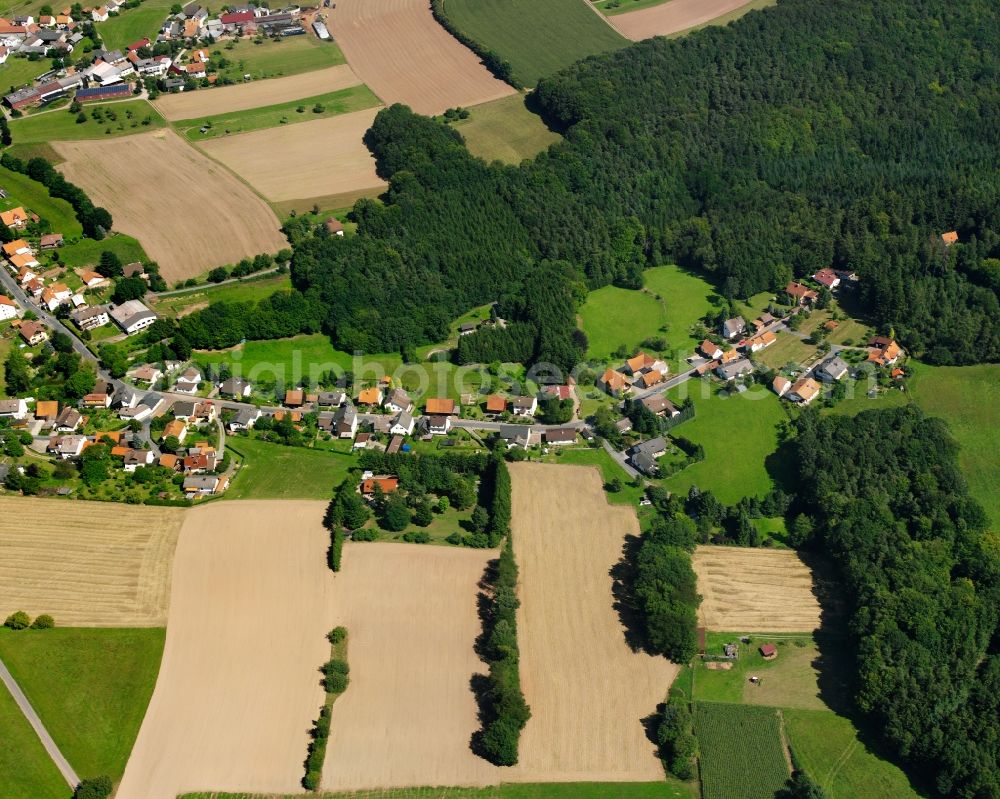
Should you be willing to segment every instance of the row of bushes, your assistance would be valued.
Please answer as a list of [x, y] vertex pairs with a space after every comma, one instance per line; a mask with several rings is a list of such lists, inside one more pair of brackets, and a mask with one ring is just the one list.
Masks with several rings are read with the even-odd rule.
[[305, 762], [305, 775], [302, 781], [303, 788], [314, 791], [319, 788], [330, 729], [330, 720], [333, 701], [347, 688], [348, 682], [349, 667], [345, 658], [347, 637], [347, 630], [343, 627], [335, 627], [327, 636], [332, 646], [334, 655], [322, 668], [324, 687], [327, 694], [327, 698], [310, 732], [310, 741]]
[[513, 76], [513, 70], [511, 64], [494, 51], [487, 49], [480, 43], [457, 28], [448, 17], [444, 8], [444, 0], [431, 0], [431, 8], [434, 18], [456, 39], [475, 53], [481, 60], [483, 64], [494, 76], [519, 90], [524, 90], [524, 85]]
[[55, 623], [53, 617], [47, 614], [41, 614], [32, 621], [29, 615], [24, 611], [18, 611], [9, 615], [4, 622], [4, 627], [14, 630], [33, 629], [50, 629], [54, 627]]
[[105, 208], [94, 205], [87, 194], [83, 190], [60, 175], [49, 162], [42, 158], [32, 158], [27, 163], [5, 152], [0, 159], [0, 164], [13, 171], [26, 175], [45, 186], [52, 197], [64, 199], [72, 206], [86, 236], [92, 239], [99, 240], [104, 238], [107, 232], [111, 230], [113, 222], [111, 215]]
[[657, 741], [659, 745], [659, 753], [667, 772], [684, 781], [694, 778], [696, 772], [695, 759], [698, 753], [698, 743], [693, 730], [693, 717], [688, 701], [678, 694], [671, 694], [661, 713], [657, 730]]

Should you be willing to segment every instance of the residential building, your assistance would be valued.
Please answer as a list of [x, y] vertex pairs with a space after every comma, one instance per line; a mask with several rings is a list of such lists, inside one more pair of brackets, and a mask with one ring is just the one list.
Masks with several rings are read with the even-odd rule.
[[193, 475], [185, 477], [181, 488], [188, 497], [198, 496], [213, 495], [221, 493], [228, 487], [229, 478], [224, 475]]
[[376, 490], [380, 490], [384, 494], [395, 493], [398, 489], [398, 478], [391, 476], [370, 476], [363, 479], [359, 489], [361, 494], [367, 499], [371, 499], [376, 495]]
[[511, 405], [513, 415], [518, 416], [533, 416], [537, 410], [537, 399], [534, 395], [525, 397], [521, 396], [512, 398]]
[[79, 457], [83, 450], [89, 443], [88, 437], [81, 435], [68, 435], [66, 436], [56, 437], [50, 440], [48, 447], [59, 459], [66, 460]]
[[664, 381], [663, 373], [657, 370], [648, 370], [639, 375], [634, 384], [644, 389], [650, 388]]
[[659, 416], [665, 416], [671, 418], [680, 415], [680, 411], [671, 401], [661, 394], [659, 394], [645, 398], [640, 402], [651, 412]]
[[563, 446], [575, 443], [577, 434], [575, 429], [570, 427], [550, 429], [544, 430], [544, 435], [545, 443], [552, 446]]
[[532, 427], [525, 425], [509, 424], [501, 426], [498, 434], [501, 440], [505, 442], [508, 449], [512, 449], [518, 447], [526, 449], [532, 445]]
[[803, 405], [808, 405], [820, 395], [821, 391], [821, 385], [814, 379], [810, 377], [805, 377], [796, 381], [790, 388], [787, 395], [790, 400], [797, 402]]
[[70, 407], [65, 407], [57, 418], [55, 424], [55, 430], [60, 432], [71, 433], [77, 430], [82, 421], [82, 416], [78, 410]]
[[824, 382], [836, 382], [842, 379], [849, 371], [848, 364], [838, 356], [832, 356], [821, 363], [814, 371], [815, 376]]
[[301, 389], [288, 389], [285, 393], [283, 404], [287, 407], [301, 407], [304, 403], [304, 391]]
[[349, 403], [346, 403], [339, 408], [334, 417], [334, 431], [339, 439], [352, 438], [356, 435], [358, 425], [357, 412], [354, 406]]
[[427, 426], [429, 434], [434, 435], [445, 435], [451, 430], [451, 417], [447, 415], [435, 414], [427, 417]]
[[656, 461], [666, 453], [666, 440], [662, 437], [656, 437], [639, 443], [629, 450], [629, 461], [639, 471], [647, 475], [656, 475], [658, 468]]
[[182, 443], [187, 434], [187, 426], [182, 420], [174, 419], [167, 423], [163, 430], [161, 438], [163, 440], [173, 437]]
[[4, 295], [0, 295], [0, 321], [3, 321], [15, 318], [17, 315], [17, 305], [13, 300]]
[[425, 411], [427, 415], [450, 415], [455, 414], [457, 410], [455, 400], [448, 398], [428, 398], [425, 403]]
[[485, 404], [485, 413], [493, 415], [498, 415], [504, 413], [507, 407], [507, 399], [501, 395], [494, 394], [487, 397]]
[[401, 411], [392, 423], [389, 432], [394, 435], [400, 435], [407, 436], [412, 435], [415, 423], [413, 415], [408, 411]]
[[48, 422], [53, 422], [59, 417], [59, 401], [37, 401], [34, 413], [35, 418], [44, 420]]
[[653, 357], [640, 350], [633, 358], [626, 360], [624, 372], [629, 375], [636, 376], [644, 372], [654, 370], [665, 374], [668, 370], [667, 364], [663, 361]]
[[707, 359], [712, 360], [718, 359], [724, 354], [724, 350], [718, 345], [706, 339], [699, 345], [698, 349], [701, 355]]
[[324, 224], [327, 231], [330, 234], [342, 237], [344, 236], [344, 228], [342, 223], [338, 220], [331, 217], [326, 220]]
[[192, 395], [197, 393], [199, 386], [202, 381], [202, 376], [199, 370], [194, 367], [188, 367], [178, 378], [173, 389], [177, 393], [188, 394]]
[[71, 312], [70, 316], [73, 322], [82, 330], [92, 330], [103, 326], [109, 323], [110, 319], [106, 306], [96, 305], [98, 306], [87, 306], [79, 308]]
[[236, 398], [244, 398], [249, 397], [252, 392], [252, 384], [248, 381], [241, 378], [236, 378], [232, 377], [220, 383], [220, 393], [224, 395]]
[[829, 289], [837, 288], [842, 280], [836, 272], [830, 268], [824, 268], [812, 275], [813, 280]]
[[150, 385], [154, 384], [162, 378], [165, 374], [157, 367], [150, 364], [144, 364], [129, 371], [127, 374], [133, 381], [145, 383]]
[[111, 309], [110, 314], [112, 318], [127, 335], [132, 335], [150, 326], [159, 317], [139, 300], [130, 300]]
[[743, 333], [746, 328], [746, 323], [742, 316], [738, 316], [727, 320], [722, 323], [720, 333], [725, 338], [731, 340]]
[[145, 466], [152, 465], [154, 458], [152, 451], [146, 450], [131, 449], [124, 455], [123, 462], [124, 470], [130, 473], [134, 473], [139, 466]]
[[357, 401], [358, 405], [371, 406], [376, 406], [381, 404], [383, 397], [382, 389], [377, 386], [363, 389], [359, 393]]
[[959, 237], [957, 231], [950, 231], [942, 234], [941, 239], [945, 246], [951, 246], [959, 241]]
[[390, 411], [397, 414], [413, 410], [413, 404], [407, 392], [401, 388], [397, 388], [390, 392], [384, 403], [384, 407]]
[[338, 407], [344, 404], [346, 397], [346, 393], [342, 391], [333, 391], [329, 392], [319, 392], [317, 395], [317, 405], [325, 407]]
[[776, 334], [771, 331], [765, 331], [747, 340], [745, 347], [746, 352], [754, 353], [764, 349], [774, 344], [777, 340]]
[[800, 305], [813, 304], [818, 298], [817, 292], [798, 282], [792, 281], [786, 285], [785, 292], [796, 304]]
[[885, 337], [875, 337], [869, 341], [869, 350], [868, 361], [875, 363], [881, 366], [892, 366], [905, 352], [894, 339]]
[[25, 400], [15, 398], [13, 399], [0, 400], [0, 417], [7, 418], [12, 418], [16, 420], [20, 420], [25, 418], [28, 412], [27, 404]]
[[608, 368], [597, 380], [597, 385], [607, 393], [613, 396], [619, 396], [629, 391], [631, 386], [626, 376], [615, 370]]
[[48, 338], [48, 330], [41, 324], [32, 320], [27, 320], [22, 322], [19, 329], [19, 333], [22, 339], [30, 346], [35, 346], [47, 340]]
[[740, 358], [727, 364], [720, 364], [715, 371], [717, 376], [724, 381], [729, 381], [754, 371], [754, 365], [746, 358]]
[[241, 408], [229, 422], [229, 429], [234, 432], [248, 430], [252, 429], [257, 420], [261, 415], [261, 411], [256, 408]]
[[777, 375], [772, 382], [772, 388], [779, 397], [783, 397], [788, 392], [792, 386], [792, 381], [781, 375]]

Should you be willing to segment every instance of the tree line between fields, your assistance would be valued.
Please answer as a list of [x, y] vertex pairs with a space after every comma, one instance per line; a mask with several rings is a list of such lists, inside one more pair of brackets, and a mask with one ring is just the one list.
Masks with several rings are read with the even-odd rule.
[[[518, 737], [531, 714], [520, 686], [516, 612], [519, 602], [516, 591], [518, 573], [511, 542], [511, 481], [500, 443], [493, 453], [450, 453], [434, 455], [364, 451], [360, 458], [360, 467], [375, 474], [392, 475], [399, 479], [399, 490], [384, 495], [377, 487], [372, 502], [381, 524], [392, 530], [402, 530], [426, 508], [428, 518], [432, 512], [426, 500], [427, 491], [447, 497], [461, 510], [475, 503], [477, 491], [481, 503], [473, 509], [472, 534], [448, 542], [481, 548], [502, 548], [495, 566], [488, 568], [482, 614], [483, 628], [479, 652], [488, 665], [488, 674], [478, 695], [482, 727], [472, 740], [475, 752], [496, 765], [515, 765], [518, 761]], [[342, 569], [345, 536], [357, 541], [374, 540], [367, 526], [373, 512], [358, 491], [355, 477], [348, 477], [339, 487], [326, 512], [324, 522], [331, 534], [327, 565], [336, 572]]]
[[[461, 337], [458, 360], [576, 363], [587, 345], [574, 316], [587, 291], [610, 283], [636, 288], [649, 265], [675, 262], [708, 275], [728, 298], [744, 298], [831, 265], [859, 272], [863, 307], [885, 332], [892, 328], [912, 354], [934, 363], [968, 363], [1000, 359], [1000, 178], [1000, 130], [995, 93], [1000, 47], [1000, 8], [974, 0], [945, 4], [935, 0], [848, 0], [847, 5], [818, 7], [807, 0], [791, 0], [780, 7], [674, 41], [652, 39], [611, 54], [593, 57], [539, 83], [531, 101], [566, 140], [522, 166], [488, 165], [469, 155], [458, 132], [398, 105], [381, 111], [366, 137], [381, 176], [391, 181], [384, 201], [361, 200], [355, 205], [356, 236], [296, 236], [292, 270], [295, 289], [303, 294], [303, 330], [323, 329], [344, 351], [389, 352], [447, 338], [450, 321], [471, 307], [498, 300], [497, 313], [511, 324]], [[247, 303], [199, 312], [215, 339], [194, 346], [229, 346], [253, 333], [255, 315], [283, 310]], [[940, 235], [955, 229], [961, 243], [945, 248]]]

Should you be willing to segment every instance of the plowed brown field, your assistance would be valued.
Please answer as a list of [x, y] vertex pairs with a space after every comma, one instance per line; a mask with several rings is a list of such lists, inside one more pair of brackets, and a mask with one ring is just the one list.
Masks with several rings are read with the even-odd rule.
[[473, 105], [512, 94], [513, 88], [492, 76], [472, 51], [463, 46], [434, 20], [428, 0], [338, 0], [326, 23], [350, 64], [365, 84], [387, 103], [403, 102], [421, 114], [438, 114], [451, 107]]
[[660, 35], [669, 35], [702, 25], [747, 5], [750, 0], [670, 0], [659, 5], [607, 17], [612, 26], [628, 39], [638, 41]]
[[158, 262], [162, 276], [170, 283], [195, 276], [213, 267], [234, 262], [265, 252], [273, 253], [287, 246], [276, 217], [267, 204], [227, 171], [184, 142], [172, 132], [160, 131], [120, 138], [112, 142], [97, 141], [51, 142], [64, 162], [57, 166], [67, 179], [82, 187], [96, 204], [106, 207], [112, 213], [115, 229], [137, 238], [153, 261]]
[[355, 192], [361, 197], [386, 184], [375, 174], [375, 161], [361, 140], [380, 108], [373, 108], [318, 120], [219, 138], [201, 143], [200, 147], [245, 179], [270, 200], [283, 201]]
[[501, 771], [475, 756], [469, 748], [470, 738], [478, 727], [476, 702], [469, 683], [473, 675], [487, 670], [472, 648], [481, 628], [477, 613], [477, 586], [494, 551], [409, 546], [408, 544], [346, 544], [342, 570], [335, 579], [334, 604], [337, 621], [349, 629], [350, 686], [333, 706], [331, 733], [323, 775], [323, 788], [336, 791], [421, 785], [487, 785], [499, 782]]
[[325, 698], [318, 669], [331, 653], [324, 634], [330, 629], [330, 590], [334, 581], [325, 559], [329, 536], [321, 524], [326, 502], [235, 501], [208, 505], [187, 511], [176, 554], [166, 642], [158, 681], [119, 789], [116, 799], [174, 799], [178, 794], [199, 789], [287, 794], [299, 791], [310, 726]]
[[43, 613], [52, 614], [60, 626], [161, 626], [165, 623], [170, 591], [171, 564], [183, 515], [182, 509], [142, 507], [104, 503], [0, 496], [0, 619], [19, 609], [33, 616]]
[[198, 91], [161, 95], [153, 104], [165, 118], [172, 121], [188, 119], [268, 106], [319, 95], [357, 85], [361, 82], [349, 65], [345, 64], [302, 74]]
[[556, 781], [639, 781], [663, 779], [663, 772], [653, 744], [647, 739], [642, 722], [664, 698], [679, 668], [662, 658], [631, 651], [615, 608], [610, 571], [621, 559], [626, 536], [640, 534], [634, 510], [607, 504], [598, 470], [587, 467], [518, 463], [510, 466], [513, 485], [513, 542], [520, 573], [519, 637], [523, 688], [532, 713], [521, 739], [519, 764], [504, 779], [531, 782]]
[[710, 630], [731, 632], [811, 632], [819, 627], [820, 607], [813, 590], [813, 578], [811, 572], [794, 551], [711, 546], [698, 546], [692, 562], [698, 578], [698, 591], [704, 597], [699, 611], [701, 623]]

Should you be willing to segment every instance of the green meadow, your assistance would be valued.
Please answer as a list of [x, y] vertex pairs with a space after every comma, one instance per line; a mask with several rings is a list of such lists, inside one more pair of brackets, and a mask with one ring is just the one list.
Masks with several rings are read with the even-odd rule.
[[144, 132], [164, 127], [167, 123], [150, 103], [142, 98], [102, 103], [89, 103], [83, 108], [84, 122], [78, 122], [78, 114], [71, 113], [66, 107], [11, 120], [9, 126], [14, 140], [20, 144], [28, 144], [64, 140], [110, 138]]
[[174, 0], [144, 0], [138, 7], [129, 9], [96, 25], [106, 47], [110, 50], [123, 48], [145, 37], [153, 40], [170, 13]]
[[[293, 75], [320, 69], [345, 63], [345, 58], [337, 45], [331, 41], [323, 42], [309, 35], [272, 39], [259, 39], [245, 38], [209, 48], [210, 63], [214, 63], [219, 77], [241, 82], [247, 74], [256, 79]], [[219, 67], [222, 59], [226, 59], [227, 65]]]
[[62, 752], [78, 774], [86, 776], [110, 775], [114, 781], [121, 777], [155, 684], [166, 632], [157, 628], [136, 629], [62, 628], [41, 631], [0, 629], [0, 656], [8, 667]]
[[0, 799], [69, 799], [71, 790], [44, 748], [41, 742], [4, 685], [0, 682], [0, 729], [2, 736], [0, 753]]
[[351, 455], [325, 450], [286, 446], [245, 437], [228, 437], [226, 447], [241, 457], [242, 463], [225, 495], [227, 499], [313, 499], [330, 500], [335, 489], [343, 480], [356, 461]]
[[75, 215], [72, 206], [63, 199], [51, 197], [46, 187], [27, 176], [0, 166], [0, 186], [8, 195], [6, 199], [0, 200], [0, 209], [7, 210], [20, 205], [33, 212], [43, 219], [49, 222], [52, 231], [62, 233], [66, 238], [82, 236], [82, 228]]
[[523, 95], [516, 94], [508, 97], [479, 105], [469, 109], [470, 115], [468, 119], [455, 122], [451, 125], [462, 135], [470, 152], [488, 162], [498, 160], [511, 164], [519, 164], [522, 160], [531, 158], [561, 139], [560, 135], [549, 130], [539, 116], [526, 109]]

